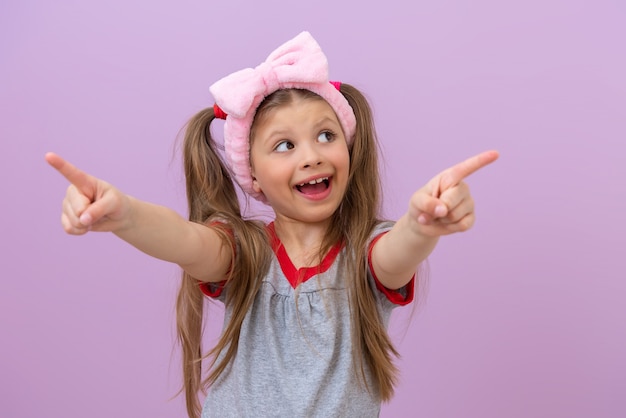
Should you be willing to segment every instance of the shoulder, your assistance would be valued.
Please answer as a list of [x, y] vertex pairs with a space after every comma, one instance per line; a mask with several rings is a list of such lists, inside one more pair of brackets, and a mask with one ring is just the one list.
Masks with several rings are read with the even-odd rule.
[[395, 224], [395, 221], [383, 220], [382, 220], [377, 222], [377, 223], [373, 228], [371, 233], [370, 234], [370, 241], [376, 238], [392, 229]]

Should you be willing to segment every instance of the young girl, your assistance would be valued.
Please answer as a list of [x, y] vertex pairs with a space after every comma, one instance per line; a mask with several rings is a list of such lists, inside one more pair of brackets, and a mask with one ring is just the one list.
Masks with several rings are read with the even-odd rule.
[[[105, 182], [88, 175], [51, 152], [45, 159], [71, 182], [63, 203], [62, 224], [68, 234], [80, 235], [90, 231], [110, 231], [147, 254], [179, 264], [184, 272], [177, 302], [177, 327], [183, 354], [184, 386], [189, 416], [212, 417], [310, 417], [376, 417], [382, 402], [391, 399], [397, 374], [393, 361], [398, 354], [385, 331], [392, 308], [412, 302], [418, 265], [431, 253], [441, 235], [469, 229], [474, 221], [474, 204], [463, 178], [497, 158], [496, 151], [480, 154], [439, 174], [412, 196], [407, 213], [395, 223], [379, 221], [380, 184], [377, 163], [377, 145], [369, 106], [361, 93], [352, 86], [328, 81], [326, 58], [316, 42], [306, 31], [275, 50], [261, 66], [231, 74], [210, 87], [217, 105], [199, 112], [188, 124], [184, 144], [184, 161], [189, 209], [189, 222], [171, 210], [134, 199]], [[201, 342], [204, 296], [222, 301], [226, 306], [224, 330], [216, 347], [203, 355]], [[276, 215], [269, 225], [242, 217], [233, 178], [246, 193], [270, 205]], [[224, 162], [209, 129], [215, 117], [224, 118]], [[211, 358], [208, 376], [202, 377], [202, 359]], [[201, 410], [197, 392], [207, 389], [208, 395]]]

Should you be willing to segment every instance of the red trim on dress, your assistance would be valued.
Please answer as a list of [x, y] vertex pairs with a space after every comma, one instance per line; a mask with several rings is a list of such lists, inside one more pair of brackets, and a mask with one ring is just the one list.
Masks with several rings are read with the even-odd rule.
[[228, 280], [223, 280], [219, 282], [198, 282], [201, 291], [207, 296], [214, 298], [218, 298], [221, 294], [225, 287]]
[[406, 296], [401, 293], [400, 289], [394, 290], [386, 288], [377, 278], [372, 264], [372, 251], [375, 244], [388, 231], [380, 234], [371, 241], [368, 251], [368, 263], [372, 276], [374, 277], [377, 289], [385, 295], [389, 301], [397, 305], [403, 306], [409, 304], [414, 298], [414, 291], [415, 273], [409, 282], [403, 287], [405, 291]]
[[270, 235], [272, 248], [279, 262], [283, 273], [291, 285], [294, 289], [300, 284], [305, 282], [315, 275], [326, 272], [333, 264], [343, 245], [340, 243], [335, 244], [324, 257], [318, 266], [304, 267], [297, 269], [289, 257], [284, 246], [276, 234], [275, 230], [274, 221], [266, 227]]

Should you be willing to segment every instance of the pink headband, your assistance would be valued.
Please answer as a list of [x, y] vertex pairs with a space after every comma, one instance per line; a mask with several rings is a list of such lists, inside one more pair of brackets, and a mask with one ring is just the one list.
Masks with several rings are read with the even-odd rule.
[[236, 180], [245, 192], [259, 200], [265, 202], [264, 194], [253, 191], [249, 154], [249, 138], [250, 130], [257, 108], [265, 97], [278, 90], [289, 88], [305, 89], [316, 93], [328, 102], [336, 113], [349, 145], [352, 141], [356, 127], [356, 122], [353, 110], [343, 95], [339, 92], [337, 83], [328, 81], [328, 65], [326, 57], [318, 44], [308, 32], [303, 32], [273, 51], [266, 60], [254, 69], [249, 68], [230, 74], [215, 83], [209, 88], [216, 102], [214, 108], [217, 117], [225, 118], [224, 133], [224, 142], [226, 162], [230, 167]]

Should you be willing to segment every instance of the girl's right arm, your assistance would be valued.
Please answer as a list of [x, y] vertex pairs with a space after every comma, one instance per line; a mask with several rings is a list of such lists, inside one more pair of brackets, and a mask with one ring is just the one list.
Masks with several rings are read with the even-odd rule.
[[68, 234], [81, 235], [91, 231], [109, 231], [147, 254], [160, 259], [178, 264], [193, 277], [202, 281], [215, 282], [223, 280], [231, 265], [232, 251], [230, 244], [225, 244], [218, 233], [208, 226], [188, 221], [171, 209], [138, 200], [121, 192], [111, 185], [80, 170], [54, 153], [48, 153], [45, 160], [66, 178], [70, 183], [63, 201], [62, 224]]

